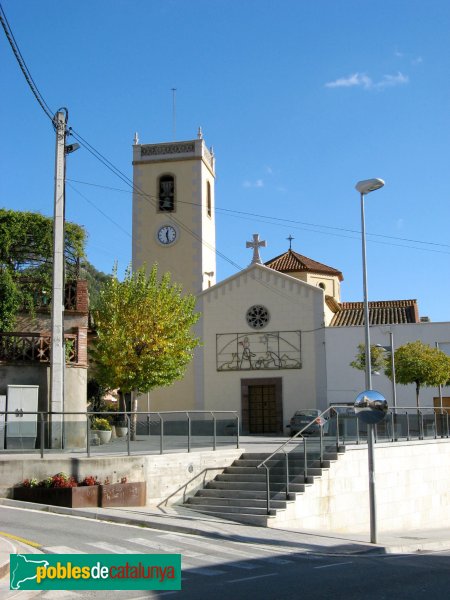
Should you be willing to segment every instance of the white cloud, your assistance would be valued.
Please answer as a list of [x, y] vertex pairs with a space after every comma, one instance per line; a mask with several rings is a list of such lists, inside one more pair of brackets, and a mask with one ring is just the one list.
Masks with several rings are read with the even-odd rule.
[[414, 66], [416, 66], [423, 63], [423, 58], [420, 56], [419, 56], [416, 58], [411, 60], [411, 64]]
[[346, 87], [350, 87], [361, 86], [368, 90], [372, 85], [372, 81], [366, 74], [355, 73], [347, 77], [341, 78], [334, 81], [326, 83], [325, 86], [331, 88]]
[[374, 88], [380, 89], [388, 87], [392, 87], [394, 86], [408, 84], [409, 80], [408, 76], [403, 75], [400, 71], [395, 75], [384, 75], [382, 80], [374, 84]]
[[273, 170], [271, 166], [266, 166], [266, 172], [267, 174], [271, 175], [273, 174]]
[[245, 180], [243, 183], [243, 187], [246, 188], [260, 188], [264, 187], [264, 183], [262, 179], [258, 179], [254, 181], [253, 182], [249, 180]]
[[363, 73], [355, 73], [347, 77], [340, 78], [334, 81], [326, 83], [325, 87], [333, 88], [346, 87], [361, 87], [366, 90], [375, 89], [383, 89], [387, 87], [393, 87], [399, 85], [407, 84], [409, 82], [409, 78], [400, 72], [395, 75], [384, 75], [380, 81], [374, 82], [370, 77]]

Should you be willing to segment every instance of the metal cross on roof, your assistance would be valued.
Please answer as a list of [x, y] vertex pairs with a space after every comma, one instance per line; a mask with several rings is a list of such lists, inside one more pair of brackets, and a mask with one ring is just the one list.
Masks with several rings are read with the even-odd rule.
[[289, 241], [290, 247], [289, 245], [289, 250], [291, 250], [292, 244], [292, 240], [296, 239], [290, 234], [288, 237], [289, 238], [285, 238]]
[[250, 241], [246, 242], [246, 248], [253, 248], [253, 256], [252, 260], [250, 264], [262, 264], [259, 252], [259, 247], [266, 247], [266, 241], [259, 240], [259, 234], [253, 234], [253, 241], [249, 242]]

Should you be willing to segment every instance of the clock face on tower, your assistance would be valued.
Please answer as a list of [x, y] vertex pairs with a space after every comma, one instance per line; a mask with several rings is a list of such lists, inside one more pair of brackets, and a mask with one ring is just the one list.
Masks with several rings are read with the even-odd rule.
[[176, 228], [171, 225], [163, 225], [158, 229], [157, 234], [157, 239], [161, 244], [166, 245], [170, 245], [174, 243], [177, 239], [178, 234]]

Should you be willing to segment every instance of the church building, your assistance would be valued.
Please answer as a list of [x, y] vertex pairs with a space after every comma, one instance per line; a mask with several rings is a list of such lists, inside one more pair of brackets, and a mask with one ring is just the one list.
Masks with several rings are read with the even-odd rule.
[[[253, 259], [249, 267], [222, 281], [216, 282], [215, 213], [215, 159], [213, 150], [207, 148], [200, 129], [196, 140], [155, 144], [140, 144], [136, 135], [133, 150], [133, 176], [134, 180], [132, 260], [134, 269], [157, 262], [160, 272], [170, 271], [173, 281], [183, 285], [184, 290], [197, 296], [197, 309], [202, 315], [195, 332], [202, 341], [183, 379], [166, 388], [154, 390], [140, 399], [140, 410], [162, 411], [185, 410], [235, 411], [239, 414], [243, 433], [287, 433], [286, 425], [296, 410], [315, 407], [324, 410], [331, 402], [350, 403], [363, 388], [364, 374], [348, 367], [363, 339], [362, 302], [341, 302], [342, 272], [298, 253], [290, 247], [285, 253], [262, 264], [258, 248], [265, 245], [256, 233], [246, 246], [253, 251]], [[370, 302], [371, 325], [380, 329], [379, 336], [382, 343], [385, 327], [403, 327], [410, 324], [429, 325], [420, 322], [416, 300]], [[438, 330], [429, 330], [432, 337], [450, 341], [450, 324], [446, 323]], [[389, 382], [382, 383], [389, 390]]]

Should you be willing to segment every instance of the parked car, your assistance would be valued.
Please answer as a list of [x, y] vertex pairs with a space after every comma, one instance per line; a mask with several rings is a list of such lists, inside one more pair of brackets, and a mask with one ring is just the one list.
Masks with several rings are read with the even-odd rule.
[[309, 409], [303, 410], [296, 411], [290, 421], [290, 433], [291, 437], [295, 435], [311, 422], [310, 426], [301, 434], [307, 436], [312, 435], [319, 435], [320, 433], [321, 425], [323, 428], [323, 432], [326, 433], [328, 428], [328, 422], [325, 418], [320, 416], [322, 411], [318, 409]]

